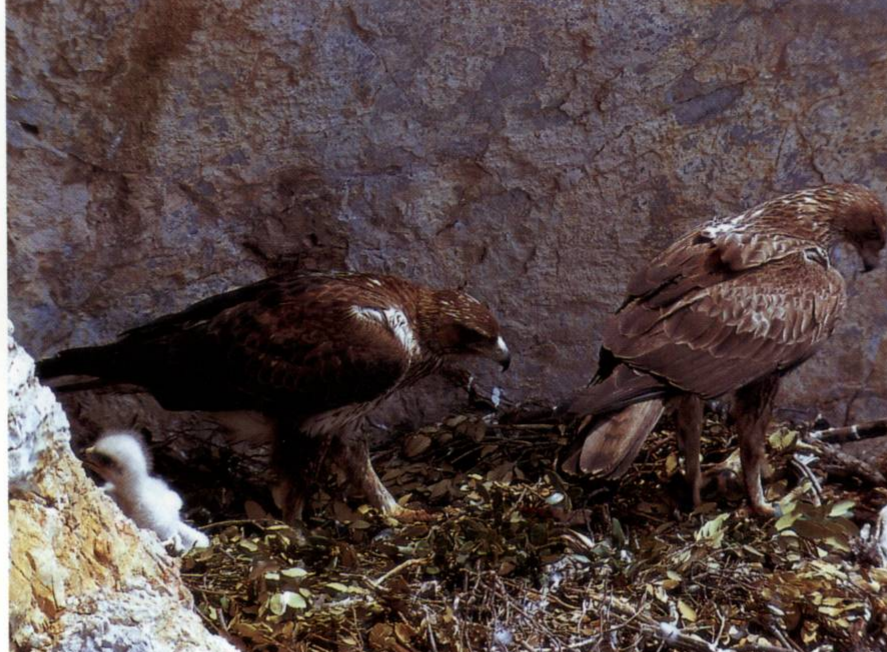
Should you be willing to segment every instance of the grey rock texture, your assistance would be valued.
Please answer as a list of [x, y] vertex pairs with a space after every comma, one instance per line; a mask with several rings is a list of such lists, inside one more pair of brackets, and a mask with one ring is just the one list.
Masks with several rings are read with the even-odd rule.
[[10, 491], [9, 504], [10, 558], [9, 591], [10, 640], [15, 650], [51, 650], [55, 652], [129, 651], [152, 652], [233, 652], [236, 648], [206, 630], [193, 607], [193, 599], [180, 578], [178, 564], [167, 555], [154, 533], [138, 529], [86, 475], [71, 450], [67, 419], [50, 391], [35, 380], [33, 360], [14, 342], [10, 328], [8, 354]]
[[[692, 224], [803, 186], [843, 180], [866, 183], [887, 200], [887, 2], [880, 0], [753, 1], [749, 2], [522, 0], [453, 3], [370, 0], [183, 1], [78, 3], [16, 0], [8, 4], [9, 263], [10, 309], [22, 342], [37, 357], [63, 347], [106, 341], [119, 331], [207, 296], [290, 266], [388, 271], [440, 286], [463, 286], [496, 308], [516, 358], [509, 375], [497, 380], [510, 400], [562, 397], [593, 375], [600, 323], [619, 301], [631, 271]], [[847, 253], [838, 263], [849, 274], [850, 310], [829, 346], [789, 380], [781, 402], [793, 416], [823, 413], [836, 423], [887, 414], [887, 273], [856, 276], [857, 262]], [[459, 396], [440, 383], [407, 400], [406, 412], [421, 420], [450, 408]]]

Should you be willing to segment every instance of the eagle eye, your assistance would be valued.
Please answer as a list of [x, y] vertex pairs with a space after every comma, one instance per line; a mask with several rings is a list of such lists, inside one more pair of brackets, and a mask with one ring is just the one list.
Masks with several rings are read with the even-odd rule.
[[483, 341], [490, 338], [486, 334], [473, 327], [463, 324], [459, 324], [457, 327], [457, 331], [459, 335], [459, 339], [464, 343], [471, 344]]
[[102, 466], [111, 468], [117, 466], [113, 458], [105, 454], [101, 453], [94, 453], [93, 456], [95, 459], [96, 463]]

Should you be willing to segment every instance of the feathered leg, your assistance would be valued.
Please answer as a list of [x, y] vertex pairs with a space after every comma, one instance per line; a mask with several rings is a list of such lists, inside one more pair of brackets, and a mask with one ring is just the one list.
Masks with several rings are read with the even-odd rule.
[[764, 498], [761, 476], [762, 465], [765, 457], [765, 444], [766, 430], [770, 420], [774, 403], [779, 387], [779, 377], [774, 374], [739, 389], [736, 393], [733, 415], [739, 437], [740, 453], [746, 490], [753, 511], [761, 515], [770, 516], [775, 515], [775, 510]]
[[337, 460], [345, 469], [352, 484], [363, 493], [370, 504], [385, 514], [404, 522], [424, 521], [431, 520], [433, 516], [422, 510], [415, 510], [402, 507], [384, 485], [374, 470], [370, 457], [368, 444], [363, 436], [352, 436], [342, 443], [342, 448]]
[[685, 394], [673, 399], [676, 411], [676, 435], [679, 448], [684, 458], [684, 467], [686, 479], [690, 485], [694, 509], [701, 504], [701, 488], [700, 447], [703, 418], [703, 402], [698, 396], [691, 394]]
[[319, 473], [330, 444], [328, 437], [307, 435], [285, 423], [279, 427], [271, 458], [273, 468], [278, 478], [278, 482], [273, 491], [275, 503], [281, 509], [284, 522], [290, 525], [297, 526], [303, 521], [304, 509], [310, 497], [311, 488]]
[[308, 488], [305, 483], [299, 482], [289, 477], [282, 477], [272, 491], [275, 503], [282, 512], [282, 520], [289, 525], [297, 526], [303, 522], [304, 509], [308, 495]]

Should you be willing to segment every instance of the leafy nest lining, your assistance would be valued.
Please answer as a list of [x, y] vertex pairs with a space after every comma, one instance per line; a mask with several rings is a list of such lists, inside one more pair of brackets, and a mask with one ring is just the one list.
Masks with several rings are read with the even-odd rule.
[[651, 435], [640, 457], [619, 483], [596, 488], [561, 477], [555, 470], [556, 455], [568, 434], [556, 424], [500, 424], [487, 417], [468, 413], [395, 439], [375, 457], [375, 467], [385, 483], [402, 501], [437, 511], [436, 521], [403, 525], [346, 496], [343, 476], [333, 468], [327, 491], [315, 495], [307, 542], [292, 528], [266, 517], [254, 502], [246, 507], [251, 519], [220, 521], [203, 528], [212, 538], [212, 548], [192, 552], [183, 561], [183, 573], [207, 626], [248, 650], [370, 650], [383, 652], [495, 650], [657, 650], [667, 647], [691, 650], [887, 650], [887, 575], [860, 540], [859, 525], [873, 520], [887, 493], [855, 479], [837, 479], [823, 444], [804, 437], [805, 429], [780, 426], [769, 434], [769, 459], [783, 473], [770, 478], [767, 497], [778, 503], [782, 516], [766, 522], [749, 515], [737, 490], [738, 464], [735, 435], [714, 415], [707, 418], [703, 438], [703, 468], [711, 478], [710, 501], [689, 513], [672, 430], [667, 422]]

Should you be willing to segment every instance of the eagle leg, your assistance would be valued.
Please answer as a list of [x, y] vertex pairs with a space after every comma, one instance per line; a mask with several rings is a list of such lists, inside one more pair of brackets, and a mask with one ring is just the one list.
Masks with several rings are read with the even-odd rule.
[[329, 437], [307, 435], [290, 424], [284, 424], [279, 427], [272, 454], [272, 465], [277, 474], [278, 482], [272, 492], [276, 505], [281, 509], [283, 521], [292, 526], [299, 526], [303, 521], [304, 509], [309, 499], [314, 480], [318, 477], [330, 445]]
[[402, 522], [427, 521], [433, 519], [432, 515], [422, 510], [414, 510], [401, 506], [380, 480], [374, 469], [370, 458], [368, 444], [364, 438], [359, 436], [343, 445], [339, 461], [345, 469], [353, 485], [363, 493], [370, 504], [381, 511], [385, 515], [393, 517]]
[[278, 484], [274, 487], [273, 492], [275, 503], [282, 512], [282, 518], [285, 523], [295, 526], [303, 521], [304, 509], [308, 494], [308, 487], [303, 483], [295, 481], [289, 477], [282, 477]]
[[703, 402], [698, 396], [691, 394], [684, 394], [674, 399], [676, 414], [676, 435], [678, 446], [684, 458], [684, 470], [686, 479], [690, 486], [693, 505], [695, 509], [701, 504], [701, 489], [702, 481], [700, 461], [700, 445], [703, 420]]
[[762, 467], [765, 457], [766, 430], [770, 420], [774, 403], [779, 387], [779, 376], [773, 374], [740, 388], [736, 393], [736, 398], [733, 410], [733, 417], [739, 436], [740, 454], [746, 491], [753, 511], [761, 516], [774, 516], [775, 509], [765, 501], [761, 477]]

